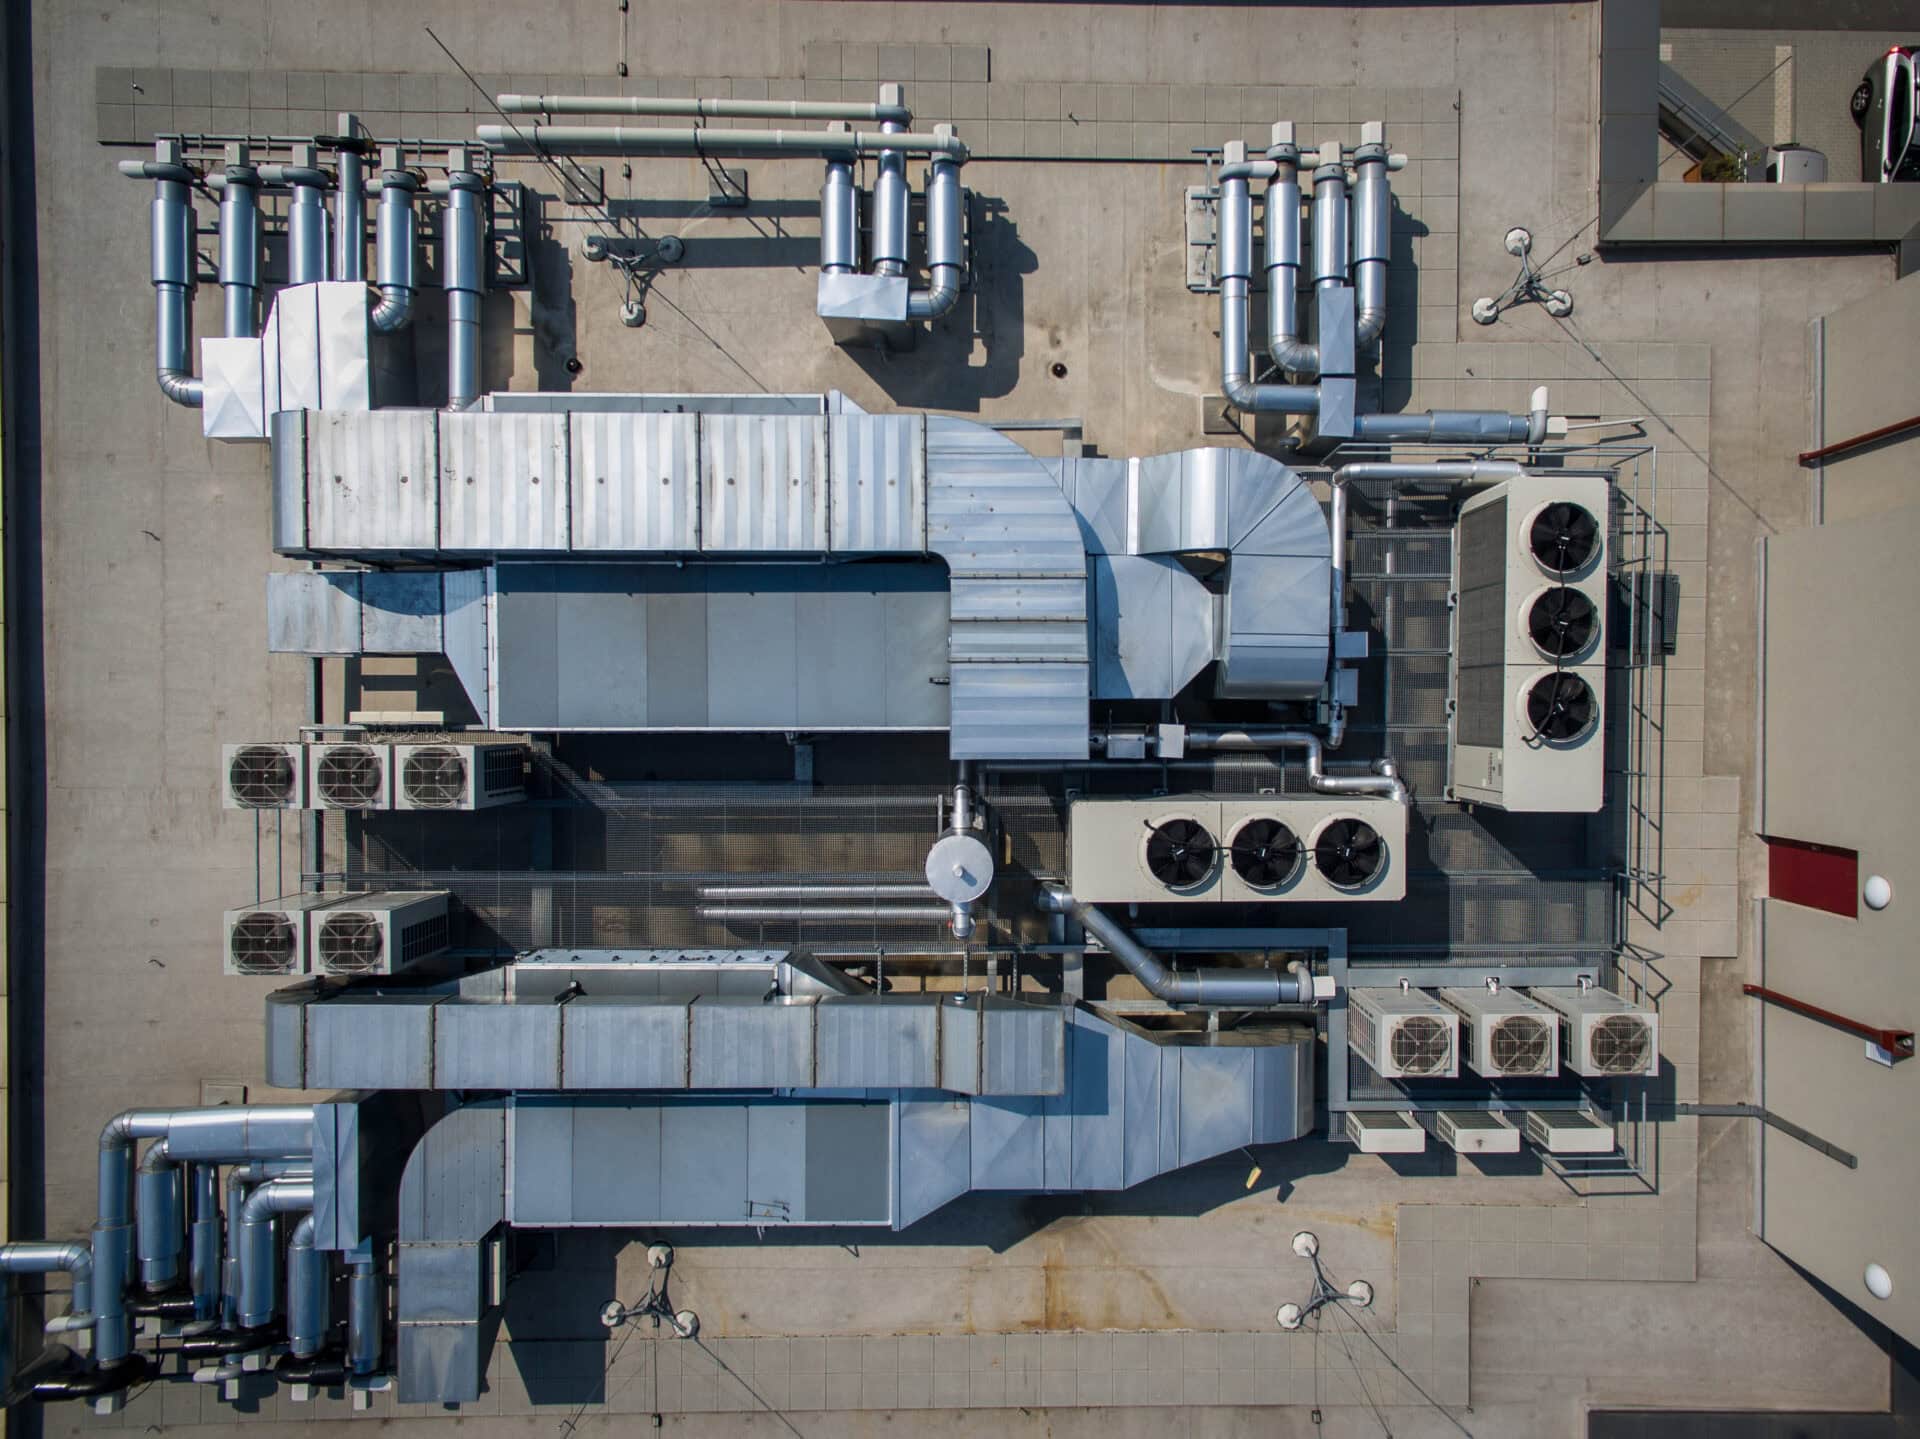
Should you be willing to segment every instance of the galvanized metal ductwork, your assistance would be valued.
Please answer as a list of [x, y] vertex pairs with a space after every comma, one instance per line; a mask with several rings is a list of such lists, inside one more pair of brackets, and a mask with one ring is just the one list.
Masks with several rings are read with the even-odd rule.
[[1311, 974], [1298, 967], [1287, 973], [1257, 969], [1201, 968], [1176, 972], [1100, 908], [1082, 903], [1064, 888], [1054, 884], [1042, 890], [1038, 902], [1044, 911], [1067, 915], [1101, 943], [1152, 995], [1169, 1003], [1221, 1008], [1265, 1008], [1281, 1005], [1311, 1005], [1316, 1002]]
[[401, 165], [398, 147], [391, 147], [382, 154], [381, 190], [377, 216], [377, 281], [380, 297], [368, 317], [375, 333], [392, 333], [404, 328], [410, 321], [416, 287], [415, 256], [418, 231], [413, 199], [419, 187], [419, 177]]
[[447, 298], [448, 348], [448, 409], [461, 410], [473, 405], [480, 394], [480, 339], [481, 305], [485, 288], [484, 253], [486, 177], [466, 168], [468, 157], [463, 149], [449, 155], [448, 197], [443, 216], [443, 284]]
[[[873, 191], [871, 258], [872, 273], [885, 276], [905, 276], [906, 270], [909, 224], [909, 199], [904, 152], [882, 151], [877, 158], [877, 173]], [[882, 99], [897, 104], [901, 97], [898, 85], [882, 85]], [[882, 122], [881, 130], [886, 136], [904, 133], [904, 125], [894, 121]]]
[[253, 338], [258, 332], [261, 236], [259, 194], [263, 177], [249, 162], [249, 146], [239, 142], [227, 147], [227, 163], [222, 174], [219, 240], [219, 275], [225, 302], [225, 331], [227, 338]]
[[35, 1274], [66, 1272], [72, 1277], [69, 1313], [46, 1322], [47, 1333], [81, 1332], [93, 1325], [93, 1257], [89, 1245], [78, 1241], [23, 1241], [0, 1244], [0, 1274]]
[[820, 197], [820, 265], [823, 274], [850, 274], [858, 269], [858, 192], [854, 182], [853, 163], [842, 157], [827, 161]]
[[1266, 265], [1268, 288], [1268, 352], [1274, 364], [1284, 372], [1310, 376], [1319, 374], [1319, 347], [1305, 340], [1299, 319], [1298, 281], [1302, 255], [1301, 226], [1301, 195], [1298, 177], [1299, 152], [1293, 141], [1293, 126], [1289, 121], [1274, 126], [1274, 145], [1266, 153], [1275, 168], [1267, 183], [1264, 202]]
[[261, 1328], [272, 1322], [279, 1309], [278, 1277], [279, 1215], [301, 1213], [307, 1221], [307, 1248], [313, 1247], [311, 1222], [316, 1192], [311, 1178], [282, 1177], [268, 1180], [249, 1193], [241, 1208], [237, 1324], [244, 1329]]
[[358, 123], [355, 116], [344, 113], [337, 116], [338, 144], [336, 159], [338, 180], [336, 205], [334, 279], [358, 282], [365, 280], [365, 209], [366, 205], [364, 147], [358, 136]]
[[369, 1376], [378, 1372], [381, 1362], [384, 1319], [383, 1290], [374, 1259], [369, 1255], [354, 1257], [350, 1263], [348, 1286], [348, 1325], [346, 1357], [349, 1374], [360, 1377]]
[[125, 177], [153, 180], [156, 194], [151, 209], [151, 262], [156, 301], [156, 378], [163, 393], [176, 404], [198, 408], [204, 403], [204, 383], [193, 375], [191, 305], [197, 283], [194, 215], [190, 188], [196, 176], [183, 162], [178, 141], [157, 141], [152, 161], [122, 161], [118, 167]]
[[756, 159], [806, 155], [854, 159], [891, 153], [947, 156], [964, 164], [971, 152], [956, 136], [893, 129], [869, 130], [714, 130], [703, 128], [640, 129], [620, 126], [512, 126], [485, 124], [476, 127], [476, 137], [489, 151], [500, 155], [649, 156], [725, 159]]
[[702, 118], [738, 118], [859, 121], [870, 123], [892, 122], [904, 126], [911, 123], [911, 113], [898, 97], [875, 103], [832, 101], [752, 100], [667, 97], [507, 94], [495, 96], [495, 103], [502, 112], [539, 114], [679, 116]]
[[297, 1358], [311, 1357], [320, 1350], [331, 1327], [330, 1275], [327, 1256], [315, 1247], [316, 1219], [310, 1207], [295, 1224], [287, 1248], [286, 1321], [290, 1352]]
[[[943, 155], [934, 157], [926, 179], [926, 224], [929, 278], [929, 289], [908, 295], [908, 319], [929, 320], [948, 314], [959, 298], [963, 267], [963, 196], [958, 164]], [[948, 128], [938, 126], [936, 133]]]
[[325, 191], [332, 186], [332, 177], [318, 167], [316, 146], [294, 145], [292, 163], [260, 167], [260, 176], [267, 185], [288, 186], [291, 192], [286, 218], [289, 283], [297, 285], [328, 280], [330, 272], [329, 219], [324, 200]]
[[165, 1142], [150, 1145], [141, 1162], [136, 1179], [136, 1246], [142, 1286], [150, 1292], [168, 1289], [179, 1277], [179, 1258], [184, 1239], [182, 1218], [184, 1210], [183, 1172], [170, 1158]]

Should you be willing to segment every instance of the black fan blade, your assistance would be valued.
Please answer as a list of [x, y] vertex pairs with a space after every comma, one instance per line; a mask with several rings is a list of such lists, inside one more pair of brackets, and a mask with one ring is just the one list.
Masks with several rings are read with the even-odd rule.
[[1596, 520], [1584, 507], [1570, 502], [1556, 502], [1545, 507], [1535, 519], [1530, 529], [1529, 544], [1536, 559], [1546, 568], [1557, 573], [1566, 573], [1580, 568], [1586, 564], [1596, 549], [1599, 534]]

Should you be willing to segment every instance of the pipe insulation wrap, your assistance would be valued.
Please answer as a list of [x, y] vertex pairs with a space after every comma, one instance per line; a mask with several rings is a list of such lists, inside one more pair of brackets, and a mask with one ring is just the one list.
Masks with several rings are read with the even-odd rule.
[[969, 157], [968, 147], [955, 136], [911, 131], [725, 130], [698, 128], [641, 129], [621, 126], [515, 126], [483, 124], [475, 128], [477, 141], [495, 154], [601, 156], [646, 155], [725, 159], [778, 158], [784, 156], [841, 156], [849, 159], [891, 152], [948, 156], [963, 164]]
[[292, 189], [287, 218], [289, 269], [289, 282], [296, 285], [327, 280], [328, 275], [329, 250], [328, 239], [328, 218], [321, 188], [308, 184], [295, 184]]
[[413, 198], [419, 182], [408, 170], [388, 170], [383, 173], [377, 217], [376, 272], [380, 298], [370, 313], [369, 321], [376, 333], [393, 333], [409, 324], [416, 288], [415, 255], [417, 243], [417, 221]]
[[225, 332], [228, 338], [253, 338], [257, 333], [257, 314], [260, 271], [261, 226], [259, 208], [259, 172], [247, 165], [229, 165], [225, 172], [226, 183], [221, 194], [219, 240], [219, 275], [225, 298]]
[[1264, 194], [1268, 296], [1268, 353], [1274, 364], [1285, 372], [1312, 376], [1320, 373], [1319, 347], [1304, 340], [1299, 315], [1298, 284], [1301, 261], [1301, 196], [1295, 167], [1283, 163]]
[[343, 281], [365, 281], [365, 188], [364, 159], [357, 150], [342, 149], [337, 154], [338, 177], [336, 207], [334, 277]]
[[289, 1348], [296, 1357], [309, 1357], [319, 1351], [331, 1326], [330, 1290], [327, 1255], [315, 1247], [315, 1217], [309, 1210], [296, 1223], [288, 1246], [286, 1292], [287, 1325]]
[[[879, 155], [873, 194], [872, 245], [872, 271], [877, 275], [897, 276], [906, 274], [909, 225], [909, 195], [906, 176], [906, 156], [898, 150]], [[896, 134], [900, 129], [897, 125], [883, 125], [883, 134]]]
[[880, 103], [792, 100], [755, 100], [667, 97], [508, 94], [497, 95], [496, 104], [502, 112], [559, 115], [623, 115], [814, 120], [837, 120], [910, 124], [913, 116], [906, 106]]
[[355, 1259], [352, 1264], [348, 1287], [348, 1331], [346, 1357], [350, 1372], [355, 1375], [369, 1375], [377, 1372], [380, 1364], [384, 1320], [381, 1283], [372, 1259]]
[[1041, 893], [1041, 907], [1073, 918], [1114, 956], [1149, 992], [1169, 1003], [1234, 1008], [1263, 1008], [1277, 1005], [1314, 1004], [1312, 978], [1304, 973], [1282, 973], [1264, 969], [1202, 968], [1175, 972], [1116, 921], [1095, 906], [1084, 904], [1060, 886], [1050, 886]]
[[824, 273], [844, 274], [853, 272], [857, 265], [857, 236], [858, 232], [857, 195], [851, 162], [840, 159], [828, 160], [820, 195], [820, 265]]
[[1316, 289], [1346, 284], [1350, 264], [1348, 198], [1344, 174], [1335, 167], [1324, 167], [1315, 172], [1313, 210], [1314, 232], [1313, 272]]
[[1385, 150], [1375, 153], [1363, 153], [1358, 162], [1358, 177], [1353, 199], [1352, 220], [1353, 280], [1356, 290], [1356, 345], [1363, 350], [1371, 349], [1380, 339], [1387, 318], [1387, 277], [1390, 254], [1391, 195]]
[[222, 1237], [218, 1190], [218, 1166], [209, 1163], [191, 1165], [188, 1172], [189, 1256], [189, 1280], [196, 1319], [211, 1319], [218, 1314], [221, 1289]]
[[952, 310], [959, 297], [964, 264], [963, 237], [964, 196], [957, 163], [943, 157], [933, 159], [926, 182], [926, 225], [929, 275], [929, 289], [909, 295], [908, 319], [923, 320], [938, 318]]
[[21, 1274], [68, 1273], [72, 1280], [69, 1316], [75, 1322], [62, 1327], [69, 1330], [82, 1327], [92, 1319], [93, 1261], [91, 1249], [86, 1243], [77, 1241], [28, 1241], [0, 1244], [0, 1273]]
[[143, 1160], [137, 1173], [135, 1214], [136, 1246], [142, 1286], [151, 1292], [169, 1288], [179, 1278], [179, 1259], [184, 1240], [184, 1176], [180, 1167], [168, 1160], [165, 1144], [154, 1144]]
[[271, 1322], [280, 1304], [277, 1289], [278, 1217], [287, 1213], [310, 1213], [314, 1204], [314, 1187], [311, 1178], [271, 1178], [248, 1194], [241, 1211], [238, 1323], [241, 1328], [258, 1328]]
[[458, 171], [449, 176], [448, 202], [444, 212], [443, 265], [448, 312], [448, 408], [465, 409], [478, 399], [480, 388], [480, 325], [481, 299], [485, 287], [483, 243], [485, 216], [482, 208], [486, 181], [474, 172]]

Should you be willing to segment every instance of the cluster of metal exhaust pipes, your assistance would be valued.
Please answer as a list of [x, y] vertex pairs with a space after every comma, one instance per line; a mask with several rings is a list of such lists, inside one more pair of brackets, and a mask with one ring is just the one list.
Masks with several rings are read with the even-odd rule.
[[[186, 1358], [217, 1361], [193, 1374], [202, 1383], [236, 1378], [253, 1360], [286, 1346], [275, 1371], [282, 1379], [303, 1384], [370, 1384], [381, 1371], [385, 1293], [368, 1243], [349, 1252], [347, 1332], [343, 1346], [332, 1344], [332, 1259], [316, 1245], [316, 1200], [312, 1163], [315, 1111], [310, 1105], [123, 1112], [105, 1126], [100, 1142], [96, 1222], [89, 1243], [41, 1241], [0, 1245], [0, 1274], [67, 1272], [73, 1278], [69, 1312], [46, 1323], [47, 1333], [91, 1336], [94, 1364], [35, 1384], [36, 1398], [107, 1398], [152, 1375], [151, 1362], [133, 1346], [135, 1317], [154, 1317], [180, 1326], [168, 1349]], [[291, 1219], [284, 1257], [284, 1293], [281, 1286], [282, 1219]], [[224, 1225], [218, 1195], [221, 1168], [227, 1168]], [[150, 1142], [135, 1169], [136, 1145]]]
[[[318, 146], [296, 146], [291, 163], [255, 166], [246, 143], [228, 145], [224, 164], [202, 176], [185, 163], [179, 141], [159, 140], [152, 160], [120, 162], [121, 174], [155, 183], [152, 217], [152, 281], [156, 296], [156, 373], [161, 391], [181, 406], [203, 405], [203, 383], [193, 375], [191, 304], [198, 280], [193, 188], [202, 183], [220, 195], [217, 269], [224, 296], [224, 332], [228, 338], [251, 338], [259, 334], [262, 281], [262, 194], [268, 190], [287, 190], [288, 284], [297, 285], [327, 280], [366, 281], [366, 212], [369, 193], [378, 193], [375, 284], [379, 293], [368, 314], [375, 333], [395, 333], [410, 323], [417, 287], [415, 197], [423, 187], [446, 196], [442, 217], [442, 282], [448, 305], [448, 394], [450, 408], [464, 408], [479, 398], [480, 306], [485, 287], [484, 252], [488, 177], [473, 168], [464, 146], [448, 152], [446, 180], [426, 184], [419, 173], [403, 164], [399, 146], [381, 147], [378, 180], [368, 181], [365, 164], [368, 146], [354, 136], [355, 118], [342, 114], [333, 174], [318, 165]], [[334, 192], [331, 247], [325, 196]]]

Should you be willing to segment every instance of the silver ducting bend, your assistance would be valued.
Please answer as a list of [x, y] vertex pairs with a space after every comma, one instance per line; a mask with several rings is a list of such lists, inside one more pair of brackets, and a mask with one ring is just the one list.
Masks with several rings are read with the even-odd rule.
[[288, 276], [290, 285], [325, 281], [329, 276], [328, 214], [323, 198], [333, 179], [317, 166], [314, 145], [296, 145], [292, 163], [262, 166], [259, 174], [267, 184], [289, 186], [291, 193], [287, 214]]
[[219, 274], [225, 300], [225, 332], [228, 338], [252, 338], [258, 334], [261, 233], [259, 204], [260, 172], [247, 162], [248, 149], [243, 143], [229, 146], [229, 161], [225, 168], [220, 208], [219, 253]]
[[357, 1378], [376, 1374], [380, 1366], [382, 1333], [384, 1324], [381, 1283], [373, 1259], [369, 1256], [352, 1258], [348, 1286], [348, 1332], [346, 1356], [349, 1373]]
[[395, 163], [383, 168], [377, 220], [376, 258], [379, 299], [369, 314], [369, 322], [376, 333], [392, 333], [405, 327], [410, 321], [416, 287], [415, 258], [418, 231], [413, 199], [419, 187], [419, 178], [411, 171], [399, 166], [397, 149], [387, 156]]
[[[877, 275], [900, 276], [905, 274], [908, 255], [909, 195], [906, 174], [906, 156], [902, 151], [884, 151], [878, 156], [873, 195], [872, 244], [872, 272]], [[881, 127], [883, 134], [898, 134], [903, 127], [889, 121]]]
[[827, 161], [820, 196], [820, 265], [823, 273], [842, 274], [854, 272], [857, 266], [858, 202], [851, 160], [835, 157]]
[[465, 409], [478, 399], [480, 388], [480, 328], [481, 302], [485, 287], [484, 248], [486, 178], [466, 169], [455, 169], [448, 176], [449, 192], [445, 211], [442, 264], [448, 311], [448, 408]]
[[93, 1320], [93, 1259], [90, 1247], [83, 1242], [28, 1241], [0, 1244], [0, 1273], [15, 1274], [66, 1272], [73, 1277], [69, 1313], [46, 1323], [48, 1333], [75, 1332], [91, 1327]]
[[[951, 311], [959, 297], [964, 265], [963, 242], [963, 215], [964, 199], [958, 163], [944, 156], [934, 156], [928, 173], [925, 188], [929, 289], [909, 295], [908, 318], [915, 320], [935, 319]], [[950, 132], [949, 127], [938, 126], [935, 133]]]
[[1068, 915], [1104, 946], [1150, 993], [1171, 1004], [1186, 1004], [1222, 1008], [1265, 1008], [1280, 1005], [1313, 1005], [1315, 998], [1311, 976], [1299, 968], [1286, 974], [1264, 969], [1200, 968], [1176, 972], [1101, 909], [1081, 902], [1064, 888], [1056, 885], [1044, 888], [1038, 898], [1041, 910]]
[[1250, 348], [1251, 211], [1250, 178], [1275, 179], [1279, 167], [1272, 161], [1246, 161], [1244, 143], [1230, 141], [1225, 148], [1225, 163], [1219, 173], [1219, 234], [1216, 257], [1221, 300], [1221, 388], [1228, 402], [1244, 413], [1317, 414], [1321, 398], [1316, 386], [1253, 383]]
[[1379, 795], [1404, 805], [1411, 803], [1411, 796], [1391, 760], [1376, 762], [1373, 773], [1362, 775], [1329, 775], [1324, 770], [1325, 742], [1311, 731], [1283, 728], [1251, 727], [1235, 729], [1190, 726], [1185, 743], [1189, 751], [1266, 752], [1284, 749], [1298, 749], [1304, 752], [1308, 785], [1314, 792], [1347, 795]]
[[142, 1287], [153, 1293], [170, 1288], [179, 1277], [179, 1259], [184, 1240], [183, 1215], [184, 1210], [183, 1171], [171, 1160], [165, 1141], [151, 1145], [142, 1160], [136, 1178], [136, 1249]]
[[1305, 341], [1299, 321], [1298, 280], [1301, 258], [1301, 195], [1298, 180], [1299, 151], [1292, 139], [1293, 125], [1284, 122], [1275, 126], [1275, 142], [1266, 155], [1276, 168], [1268, 182], [1264, 200], [1266, 267], [1268, 286], [1268, 352], [1275, 366], [1284, 372], [1312, 377], [1320, 372], [1319, 346]]
[[298, 1358], [309, 1357], [319, 1352], [331, 1327], [329, 1268], [327, 1255], [315, 1246], [315, 1217], [310, 1208], [298, 1220], [290, 1237], [287, 1254], [286, 1313], [288, 1342], [291, 1353]]
[[181, 147], [177, 141], [157, 141], [153, 161], [122, 161], [118, 167], [124, 176], [154, 181], [155, 195], [151, 210], [151, 276], [156, 298], [156, 379], [163, 393], [175, 404], [199, 408], [204, 402], [203, 382], [193, 376], [191, 352], [191, 301], [196, 284], [195, 227], [190, 188], [196, 176], [181, 161]]
[[1391, 193], [1388, 178], [1389, 156], [1385, 143], [1364, 143], [1353, 155], [1357, 174], [1352, 203], [1352, 276], [1356, 294], [1356, 345], [1360, 351], [1370, 351], [1380, 340], [1387, 319], [1387, 277], [1390, 252]]
[[286, 1177], [270, 1179], [248, 1195], [241, 1210], [237, 1323], [243, 1329], [259, 1328], [271, 1323], [279, 1307], [278, 1282], [278, 1217], [289, 1212], [310, 1215], [314, 1202], [313, 1180]]

